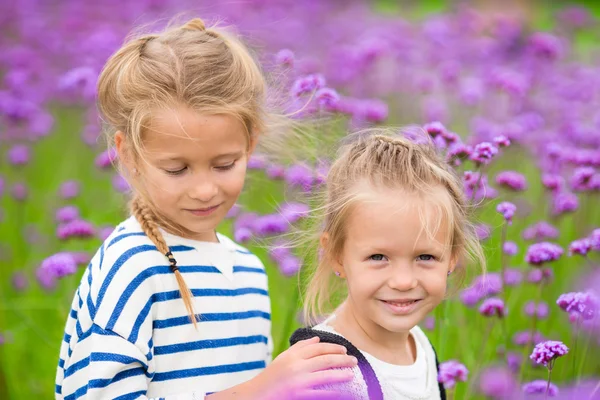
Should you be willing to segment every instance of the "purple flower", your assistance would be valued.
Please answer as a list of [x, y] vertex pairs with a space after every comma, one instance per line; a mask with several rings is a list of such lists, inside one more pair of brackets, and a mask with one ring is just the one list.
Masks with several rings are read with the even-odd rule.
[[374, 99], [365, 99], [367, 100], [362, 100], [356, 104], [356, 108], [353, 115], [360, 120], [370, 121], [375, 123], [382, 122], [388, 117], [388, 104], [380, 100]]
[[480, 241], [484, 241], [490, 237], [490, 227], [487, 225], [483, 224], [479, 224], [475, 226], [475, 231], [477, 236]]
[[534, 361], [538, 364], [545, 365], [548, 369], [552, 369], [554, 363], [557, 358], [566, 355], [570, 349], [560, 341], [546, 341], [537, 344], [534, 349], [531, 355], [530, 354], [530, 359]]
[[315, 98], [317, 102], [320, 107], [326, 110], [334, 110], [339, 102], [340, 98], [338, 94], [334, 89], [328, 88], [321, 88], [315, 93]]
[[597, 296], [590, 292], [568, 292], [570, 293], [561, 294], [557, 300], [557, 304], [561, 309], [570, 314], [575, 313], [579, 315], [585, 320], [589, 320], [594, 318], [600, 305], [600, 301]]
[[30, 150], [28, 146], [24, 145], [15, 145], [9, 150], [7, 154], [8, 158], [8, 162], [12, 165], [17, 166], [22, 166], [28, 164], [30, 159]]
[[502, 318], [506, 316], [507, 312], [504, 303], [501, 299], [497, 298], [490, 298], [485, 300], [479, 308], [479, 312], [483, 315], [488, 317], [495, 316]]
[[310, 191], [312, 187], [314, 180], [314, 174], [312, 170], [305, 164], [300, 163], [291, 166], [286, 170], [285, 177], [287, 184], [293, 187], [301, 187], [305, 191]]
[[295, 57], [294, 53], [291, 50], [287, 49], [282, 49], [276, 54], [275, 59], [276, 63], [279, 65], [284, 65], [290, 67], [294, 66]]
[[467, 381], [469, 371], [464, 365], [455, 360], [450, 360], [440, 364], [439, 366], [438, 381], [442, 383], [446, 389], [450, 389], [454, 387], [458, 381], [465, 382]]
[[435, 317], [431, 316], [427, 316], [424, 320], [423, 323], [423, 327], [426, 329], [431, 331], [435, 329], [435, 321], [436, 323]]
[[512, 268], [506, 268], [504, 272], [504, 284], [507, 286], [515, 286], [521, 283], [523, 276], [522, 272], [518, 269]]
[[283, 217], [279, 214], [269, 214], [267, 215], [260, 216], [255, 219], [253, 229], [254, 233], [260, 236], [265, 236], [285, 233], [288, 231], [290, 226], [288, 221]]
[[487, 142], [482, 142], [475, 146], [470, 158], [474, 162], [479, 165], [485, 165], [489, 164], [492, 159], [498, 152], [498, 148], [494, 144]]
[[569, 246], [569, 255], [578, 254], [584, 256], [592, 249], [592, 242], [593, 241], [588, 238], [582, 238], [584, 239], [579, 239], [572, 242]]
[[562, 45], [559, 39], [555, 36], [548, 33], [542, 32], [535, 32], [529, 39], [529, 48], [532, 53], [541, 58], [545, 59], [552, 60], [556, 59], [560, 57], [563, 51]]
[[76, 261], [71, 253], [65, 252], [57, 253], [43, 260], [40, 267], [36, 271], [37, 278], [44, 288], [50, 289], [54, 287], [56, 279], [58, 279], [76, 272], [77, 266]]
[[276, 262], [280, 262], [287, 257], [292, 255], [291, 251], [291, 247], [289, 243], [281, 241], [277, 241], [269, 248], [268, 253], [271, 259]]
[[499, 135], [501, 136], [495, 136], [493, 140], [494, 142], [499, 148], [506, 147], [510, 146], [511, 142], [510, 139], [503, 135]]
[[535, 316], [539, 319], [545, 319], [548, 315], [549, 310], [548, 306], [545, 302], [541, 302], [536, 305], [536, 302], [530, 301], [525, 304], [524, 309], [525, 314], [531, 317]]
[[263, 169], [267, 166], [267, 161], [265, 157], [259, 154], [252, 154], [249, 159], [247, 164], [247, 168], [253, 170]]
[[57, 232], [57, 237], [61, 240], [66, 240], [72, 238], [88, 238], [94, 236], [94, 228], [92, 224], [83, 220], [78, 219], [59, 225]]
[[86, 252], [70, 252], [77, 265], [82, 266], [88, 265], [91, 259], [90, 254]]
[[558, 390], [557, 386], [551, 383], [548, 388], [548, 383], [544, 380], [536, 380], [531, 382], [524, 384], [522, 388], [523, 392], [527, 394], [545, 394], [548, 390], [548, 397], [554, 397], [558, 395]]
[[308, 75], [297, 79], [293, 84], [291, 91], [293, 97], [298, 97], [306, 93], [310, 93], [319, 89], [324, 88], [326, 83], [325, 79], [322, 75], [318, 74]]
[[287, 277], [290, 277], [296, 274], [300, 269], [302, 265], [300, 259], [292, 255], [283, 258], [278, 264], [280, 270], [283, 275]]
[[589, 237], [591, 244], [593, 250], [600, 251], [600, 229], [594, 229], [590, 235]]
[[69, 222], [78, 218], [79, 218], [79, 209], [75, 206], [66, 206], [61, 208], [56, 211], [55, 217], [56, 221], [60, 223], [64, 223]]
[[96, 95], [96, 84], [98, 77], [98, 73], [93, 68], [87, 67], [76, 67], [65, 73], [59, 80], [59, 89], [67, 93], [76, 94], [82, 96], [84, 100], [90, 101], [94, 99]]
[[516, 243], [512, 241], [506, 241], [503, 245], [503, 251], [506, 255], [513, 256], [517, 254], [518, 252], [518, 247]]
[[507, 352], [506, 355], [506, 361], [509, 368], [513, 373], [518, 373], [520, 370], [523, 359], [523, 357], [521, 353], [515, 352]]
[[98, 155], [95, 160], [95, 164], [97, 168], [102, 169], [106, 169], [113, 166], [112, 165], [113, 161], [117, 158], [117, 154], [115, 148], [111, 148], [107, 150]]
[[592, 17], [589, 12], [585, 7], [581, 6], [569, 6], [564, 8], [559, 12], [557, 16], [557, 20], [563, 24], [571, 28], [582, 28], [587, 26], [593, 21]]
[[516, 206], [512, 203], [508, 202], [503, 202], [499, 204], [498, 205], [496, 209], [503, 217], [510, 226], [512, 223], [512, 219], [516, 210]]
[[447, 161], [451, 164], [455, 166], [461, 165], [462, 162], [470, 157], [472, 153], [472, 149], [471, 147], [460, 142], [458, 142], [451, 145], [448, 149], [446, 156]]
[[280, 180], [285, 178], [285, 171], [286, 171], [284, 166], [277, 164], [270, 164], [266, 167], [265, 171], [266, 175], [272, 180]]
[[518, 346], [523, 346], [532, 344], [536, 344], [544, 340], [542, 333], [536, 332], [532, 335], [530, 331], [522, 331], [516, 333], [513, 337], [513, 343]]
[[523, 231], [522, 235], [525, 240], [531, 240], [540, 241], [546, 239], [555, 239], [559, 237], [559, 230], [550, 224], [544, 221], [531, 225]]
[[13, 198], [17, 201], [21, 202], [26, 200], [28, 196], [28, 190], [26, 185], [22, 182], [16, 182], [18, 183], [14, 183], [11, 189], [11, 194]]
[[235, 229], [234, 232], [234, 237], [235, 241], [241, 243], [245, 243], [249, 241], [252, 237], [253, 233], [250, 229], [245, 227], [240, 227], [242, 228]]
[[119, 174], [115, 174], [112, 179], [112, 183], [113, 187], [116, 191], [120, 193], [124, 193], [129, 192], [131, 188], [129, 184], [125, 178]]
[[590, 181], [595, 174], [594, 168], [590, 167], [578, 167], [574, 172], [571, 179], [570, 184], [571, 188], [575, 191], [584, 191], [589, 190]]
[[230, 218], [234, 218], [240, 213], [241, 209], [241, 206], [237, 203], [233, 205], [228, 211], [225, 218], [232, 219]]
[[517, 383], [511, 372], [508, 369], [500, 367], [491, 367], [482, 372], [479, 383], [480, 389], [483, 394], [492, 398], [513, 398]]
[[80, 186], [79, 188], [79, 183], [75, 181], [67, 181], [62, 183], [59, 189], [59, 193], [62, 198], [65, 199], [71, 199], [75, 197], [79, 194]]
[[540, 266], [548, 262], [556, 261], [561, 257], [563, 253], [563, 249], [559, 246], [555, 244], [547, 242], [542, 242], [531, 245], [528, 249], [525, 257], [525, 261], [534, 266]]
[[517, 172], [513, 171], [503, 171], [496, 176], [496, 183], [508, 189], [515, 191], [523, 191], [527, 189], [527, 182], [525, 176]]
[[434, 122], [427, 123], [427, 124], [423, 126], [423, 129], [433, 138], [434, 138], [446, 131], [445, 127], [442, 123], [438, 121], [434, 121]]
[[553, 192], [557, 192], [563, 189], [564, 187], [565, 182], [563, 177], [559, 175], [545, 174], [542, 178], [542, 182], [543, 186]]
[[113, 232], [115, 228], [114, 226], [104, 226], [99, 229], [97, 234], [98, 238], [102, 241], [105, 241]]
[[559, 215], [575, 211], [579, 207], [578, 197], [573, 193], [563, 191], [558, 193], [554, 194], [553, 199], [553, 215]]
[[552, 269], [548, 268], [534, 268], [527, 274], [527, 281], [535, 284], [544, 282], [549, 282], [553, 279], [553, 274]]
[[284, 204], [280, 209], [281, 214], [288, 222], [293, 224], [299, 220], [308, 216], [310, 209], [308, 205], [302, 203], [294, 202], [290, 202]]
[[11, 281], [13, 287], [15, 291], [20, 292], [22, 292], [26, 290], [28, 285], [28, 281], [27, 277], [23, 271], [15, 271], [12, 276]]
[[470, 307], [471, 307], [477, 304], [483, 297], [481, 293], [477, 290], [473, 288], [467, 288], [462, 291], [460, 295], [461, 302], [462, 301], [465, 306]]

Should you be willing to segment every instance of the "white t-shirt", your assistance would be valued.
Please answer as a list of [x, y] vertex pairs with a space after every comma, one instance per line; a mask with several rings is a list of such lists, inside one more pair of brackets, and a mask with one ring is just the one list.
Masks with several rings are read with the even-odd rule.
[[[396, 365], [385, 362], [364, 351], [359, 349], [372, 367], [380, 383], [385, 400], [399, 400], [404, 399], [417, 400], [436, 400], [440, 398], [437, 380], [437, 372], [434, 351], [428, 339], [419, 327], [416, 326], [409, 331], [416, 344], [416, 361], [411, 365]], [[335, 318], [334, 314], [326, 320], [312, 329], [333, 333], [343, 337], [330, 325]]]

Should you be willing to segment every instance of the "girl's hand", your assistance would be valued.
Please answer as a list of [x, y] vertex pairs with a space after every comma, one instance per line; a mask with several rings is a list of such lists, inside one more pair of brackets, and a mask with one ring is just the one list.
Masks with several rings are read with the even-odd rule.
[[330, 389], [314, 389], [319, 386], [344, 382], [352, 380], [354, 375], [350, 369], [358, 364], [356, 358], [346, 354], [346, 348], [339, 345], [327, 343], [320, 343], [318, 336], [310, 339], [298, 342], [282, 353], [260, 374], [250, 381], [228, 390], [207, 397], [207, 400], [234, 399], [255, 400], [308, 400], [341, 399], [340, 393]]

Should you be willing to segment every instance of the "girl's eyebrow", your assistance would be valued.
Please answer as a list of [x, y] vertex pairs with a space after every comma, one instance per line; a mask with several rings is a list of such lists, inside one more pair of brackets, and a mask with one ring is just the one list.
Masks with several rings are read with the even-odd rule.
[[233, 152], [225, 153], [219, 155], [213, 158], [215, 159], [228, 158], [232, 157], [237, 158], [244, 154], [243, 153], [242, 151], [237, 151]]

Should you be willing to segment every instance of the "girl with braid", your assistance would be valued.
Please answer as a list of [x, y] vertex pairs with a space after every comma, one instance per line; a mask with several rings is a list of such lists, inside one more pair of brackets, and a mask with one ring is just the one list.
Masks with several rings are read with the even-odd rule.
[[207, 28], [201, 19], [193, 19], [184, 25], [129, 40], [109, 58], [98, 80], [99, 109], [109, 128], [109, 138], [117, 150], [120, 169], [132, 187], [131, 216], [119, 225], [100, 247], [85, 272], [74, 297], [61, 348], [56, 380], [56, 399], [226, 399], [261, 400], [338, 398], [334, 391], [312, 387], [352, 379], [352, 374], [340, 368], [355, 365], [358, 360], [346, 354], [344, 346], [322, 343], [313, 338], [298, 343], [271, 362], [271, 318], [267, 279], [263, 264], [256, 256], [215, 230], [242, 191], [248, 159], [261, 135], [273, 130], [266, 121], [278, 121], [265, 108], [265, 81], [257, 64], [241, 41], [221, 28]]
[[[355, 376], [351, 382], [324, 386], [357, 400], [445, 400], [445, 391], [438, 379], [437, 358], [431, 343], [418, 325], [445, 297], [448, 277], [454, 272], [458, 262], [468, 257], [485, 266], [485, 260], [474, 230], [467, 217], [468, 204], [464, 195], [461, 180], [437, 153], [434, 146], [417, 137], [411, 139], [382, 130], [373, 130], [357, 135], [358, 139], [344, 146], [327, 175], [325, 193], [324, 215], [319, 220], [319, 257], [305, 296], [305, 319], [319, 323], [314, 326], [297, 330], [291, 338], [291, 344], [317, 336], [324, 342], [344, 345], [360, 362], [351, 369]], [[330, 299], [342, 299], [341, 304]], [[325, 314], [325, 319], [315, 320]]]

